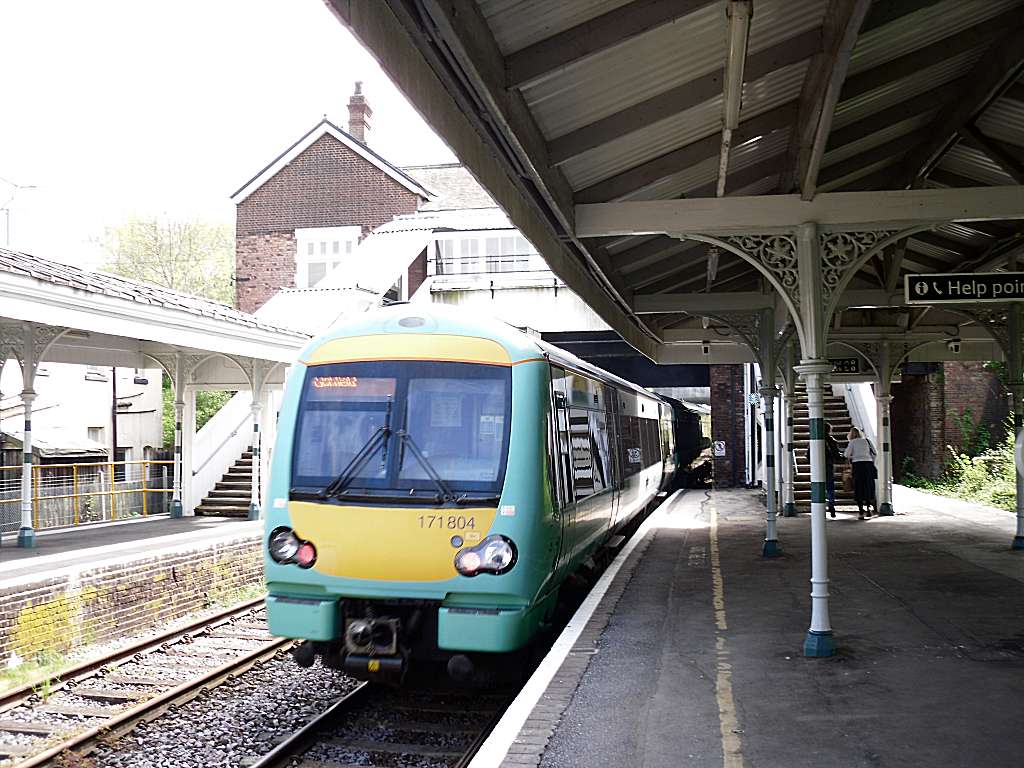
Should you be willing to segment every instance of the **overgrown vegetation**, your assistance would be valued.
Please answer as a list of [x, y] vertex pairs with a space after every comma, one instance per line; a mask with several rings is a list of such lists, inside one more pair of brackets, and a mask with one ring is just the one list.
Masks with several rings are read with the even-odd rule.
[[947, 446], [952, 458], [941, 478], [933, 480], [915, 475], [911, 462], [904, 462], [902, 484], [941, 495], [962, 499], [1010, 511], [1015, 509], [1015, 483], [1014, 430], [1010, 422], [1005, 429], [1006, 438], [996, 445], [989, 447], [991, 431], [987, 425], [980, 425], [974, 422], [968, 410], [957, 419], [963, 439], [963, 448], [959, 452], [951, 446]]
[[61, 654], [51, 651], [38, 654], [31, 659], [23, 660], [15, 666], [9, 666], [0, 672], [0, 693], [9, 690], [31, 683], [36, 693], [44, 699], [48, 697], [53, 685], [59, 680], [58, 674], [67, 666], [67, 659]]

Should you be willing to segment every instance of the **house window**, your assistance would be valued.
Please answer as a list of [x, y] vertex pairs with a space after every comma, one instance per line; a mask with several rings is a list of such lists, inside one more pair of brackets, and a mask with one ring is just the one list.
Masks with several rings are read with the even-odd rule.
[[88, 439], [99, 444], [104, 444], [105, 442], [104, 436], [105, 428], [101, 426], [102, 427], [87, 427], [87, 433]]
[[309, 228], [296, 229], [296, 270], [295, 283], [298, 288], [310, 288], [315, 286], [333, 270], [343, 264], [346, 257], [351, 255], [361, 235], [361, 229], [358, 225], [347, 227]]

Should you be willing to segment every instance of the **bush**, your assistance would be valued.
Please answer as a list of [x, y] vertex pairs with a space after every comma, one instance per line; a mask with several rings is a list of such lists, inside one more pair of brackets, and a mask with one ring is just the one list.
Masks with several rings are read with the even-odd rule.
[[1010, 424], [1006, 430], [1006, 437], [1001, 443], [974, 456], [949, 448], [953, 459], [940, 480], [933, 481], [908, 473], [903, 476], [903, 484], [938, 494], [1013, 511], [1016, 503], [1016, 475], [1014, 455], [1014, 430]]

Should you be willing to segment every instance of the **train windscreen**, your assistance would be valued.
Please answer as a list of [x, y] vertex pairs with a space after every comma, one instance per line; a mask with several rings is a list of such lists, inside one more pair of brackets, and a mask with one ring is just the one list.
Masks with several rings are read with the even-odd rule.
[[508, 449], [512, 377], [507, 367], [455, 362], [388, 361], [343, 363], [311, 366], [307, 371], [300, 403], [293, 449], [292, 492], [340, 498], [364, 496], [385, 501], [429, 502], [434, 500], [480, 502], [500, 495]]

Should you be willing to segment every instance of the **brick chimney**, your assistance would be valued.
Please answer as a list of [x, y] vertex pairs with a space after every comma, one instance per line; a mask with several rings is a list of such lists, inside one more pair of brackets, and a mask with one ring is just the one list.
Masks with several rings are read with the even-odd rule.
[[356, 139], [365, 144], [367, 140], [366, 135], [369, 130], [372, 111], [361, 91], [362, 81], [356, 81], [354, 94], [350, 98], [348, 105], [349, 115], [349, 133]]

